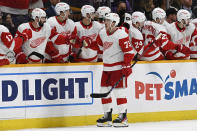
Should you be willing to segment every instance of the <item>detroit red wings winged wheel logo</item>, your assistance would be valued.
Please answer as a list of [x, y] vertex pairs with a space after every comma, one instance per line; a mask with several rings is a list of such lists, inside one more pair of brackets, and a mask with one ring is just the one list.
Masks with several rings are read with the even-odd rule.
[[104, 42], [103, 47], [103, 49], [104, 51], [111, 47], [113, 44], [113, 42]]
[[40, 45], [45, 41], [46, 37], [40, 37], [36, 39], [31, 41], [30, 46], [30, 47], [35, 48], [39, 46]]

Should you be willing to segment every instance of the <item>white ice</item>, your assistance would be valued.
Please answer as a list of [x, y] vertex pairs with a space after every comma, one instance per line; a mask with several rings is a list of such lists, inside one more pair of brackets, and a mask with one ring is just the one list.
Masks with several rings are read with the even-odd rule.
[[105, 127], [87, 126], [74, 127], [58, 128], [53, 128], [35, 129], [31, 129], [15, 130], [18, 131], [70, 131], [68, 130], [77, 131], [109, 131], [113, 130], [113, 131], [117, 130], [126, 131], [124, 130], [131, 131], [197, 131], [197, 120], [186, 120], [182, 121], [170, 121], [158, 122], [154, 122], [136, 123], [131, 123], [130, 122], [129, 127], [123, 128]]

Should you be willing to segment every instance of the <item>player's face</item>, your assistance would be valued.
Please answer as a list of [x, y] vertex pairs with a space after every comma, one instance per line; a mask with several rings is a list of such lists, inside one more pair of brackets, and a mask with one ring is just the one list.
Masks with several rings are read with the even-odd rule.
[[176, 22], [177, 18], [176, 14], [174, 14], [171, 16], [171, 20], [174, 22]]
[[165, 19], [166, 18], [159, 19], [158, 17], [156, 20], [156, 23], [160, 24], [164, 24], [163, 23]]
[[105, 26], [107, 30], [110, 29], [111, 25], [112, 21], [111, 23], [111, 20], [107, 19], [105, 19]]
[[61, 18], [64, 20], [68, 19], [69, 14], [70, 16], [70, 11], [68, 10], [65, 11], [60, 13]]
[[188, 26], [189, 26], [190, 20], [191, 19], [186, 19], [188, 20], [182, 20], [185, 27]]
[[141, 22], [140, 23], [140, 28], [141, 30], [144, 26], [145, 21]]
[[90, 12], [87, 16], [89, 19], [94, 20], [95, 16], [95, 13], [93, 11], [91, 14]]
[[42, 27], [46, 21], [46, 17], [41, 17], [39, 22], [39, 26], [41, 26]]

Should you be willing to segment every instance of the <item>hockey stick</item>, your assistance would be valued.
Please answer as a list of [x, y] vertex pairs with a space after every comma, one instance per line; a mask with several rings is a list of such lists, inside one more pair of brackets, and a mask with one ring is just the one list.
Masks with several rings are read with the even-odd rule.
[[[93, 93], [89, 95], [93, 98], [100, 98], [107, 97], [111, 92], [121, 81], [125, 76], [123, 75], [112, 87], [108, 92], [104, 93]], [[158, 40], [161, 36], [163, 34], [160, 33], [155, 39], [146, 49], [142, 54], [141, 56], [142, 56], [146, 53], [149, 48], [150, 47], [154, 44], [156, 40]], [[133, 64], [132, 64], [130, 68], [133, 68], [135, 65], [139, 60], [137, 58], [139, 54], [137, 53], [134, 58], [135, 60]]]
[[44, 55], [41, 54], [37, 52], [34, 51], [28, 55], [28, 59], [29, 58], [32, 56], [36, 56], [42, 60], [42, 64], [44, 61]]

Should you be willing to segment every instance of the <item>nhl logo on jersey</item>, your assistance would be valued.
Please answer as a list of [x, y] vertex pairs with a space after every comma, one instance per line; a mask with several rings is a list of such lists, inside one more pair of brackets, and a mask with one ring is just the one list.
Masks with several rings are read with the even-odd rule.
[[7, 52], [6, 56], [7, 58], [10, 62], [11, 63], [15, 61], [15, 53], [12, 51], [8, 51], [10, 52]]

